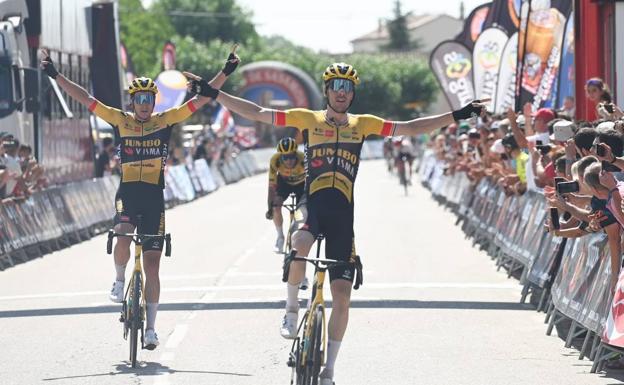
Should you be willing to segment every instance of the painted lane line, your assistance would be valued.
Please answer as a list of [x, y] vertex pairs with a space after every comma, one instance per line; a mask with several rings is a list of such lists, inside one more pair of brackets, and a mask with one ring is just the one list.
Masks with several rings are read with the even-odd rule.
[[[445, 282], [439, 283], [431, 282], [433, 283], [404, 282], [402, 283], [367, 283], [363, 286], [363, 290], [370, 289], [398, 289], [402, 288], [409, 289], [498, 289], [496, 290], [516, 289], [521, 286], [516, 283], [451, 283]], [[221, 279], [216, 285], [206, 286], [193, 286], [173, 288], [166, 288], [160, 291], [169, 293], [180, 292], [207, 292], [206, 294], [217, 292], [256, 290], [283, 290], [283, 284], [240, 285], [224, 285], [225, 279]], [[0, 296], [0, 301], [32, 299], [65, 298], [83, 296], [107, 295], [109, 291], [86, 291], [84, 292], [65, 292], [41, 294], [34, 294], [7, 296]]]
[[187, 324], [177, 324], [174, 329], [172, 333], [168, 338], [166, 343], [165, 348], [170, 349], [175, 349], [182, 341], [187, 333], [189, 328]]

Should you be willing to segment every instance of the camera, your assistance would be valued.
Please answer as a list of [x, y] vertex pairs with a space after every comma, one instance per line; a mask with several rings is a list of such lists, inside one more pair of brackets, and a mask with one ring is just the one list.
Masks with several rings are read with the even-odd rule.
[[556, 190], [559, 195], [578, 192], [580, 188], [578, 181], [575, 181], [571, 182], [561, 182], [556, 185]]
[[536, 150], [537, 148], [540, 152], [542, 156], [544, 156], [548, 154], [551, 150], [553, 148], [549, 145], [536, 145]]

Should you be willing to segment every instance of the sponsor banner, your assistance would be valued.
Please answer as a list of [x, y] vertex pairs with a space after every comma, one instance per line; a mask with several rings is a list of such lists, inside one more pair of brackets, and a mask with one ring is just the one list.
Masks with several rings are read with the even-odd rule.
[[484, 25], [484, 29], [494, 26], [503, 29], [508, 36], [510, 36], [517, 32], [520, 24], [520, 11], [521, 5], [525, 0], [493, 0]]
[[609, 311], [602, 336], [602, 341], [610, 345], [621, 347], [624, 347], [624, 269], [621, 268], [613, 298], [610, 304]]
[[441, 43], [432, 51], [430, 58], [430, 66], [434, 73], [443, 91], [450, 106], [455, 110], [460, 108], [475, 99], [475, 93], [473, 83], [473, 73], [472, 54], [465, 46], [455, 41], [448, 40]]
[[492, 99], [492, 102], [487, 104], [490, 111], [494, 110], [500, 64], [503, 51], [509, 39], [505, 32], [501, 29], [493, 27], [483, 31], [475, 43], [472, 56], [474, 82], [474, 86], [476, 99], [482, 100], [488, 98]]
[[555, 0], [551, 1], [535, 1], [531, 2], [525, 34], [520, 34], [519, 39], [520, 52], [523, 63], [520, 81], [520, 105], [531, 101], [534, 110], [538, 109], [549, 99], [555, 79], [558, 73], [566, 21], [571, 10], [571, 2], [564, 0]]
[[515, 91], [517, 62], [518, 32], [515, 32], [508, 40], [501, 55], [501, 61], [497, 78], [498, 82], [497, 85], [496, 96], [493, 104], [495, 113], [500, 114], [505, 113], [509, 107], [515, 108]]
[[475, 42], [483, 29], [492, 3], [486, 3], [475, 8], [465, 20], [462, 32], [456, 36], [454, 40], [464, 45], [470, 50], [472, 50]]
[[557, 79], [557, 86], [553, 88], [557, 91], [555, 95], [555, 98], [551, 103], [559, 109], [563, 107], [563, 102], [566, 97], [575, 97], [575, 76], [574, 53], [574, 13], [571, 12], [566, 24], [562, 48], [561, 61], [559, 69], [559, 73]]

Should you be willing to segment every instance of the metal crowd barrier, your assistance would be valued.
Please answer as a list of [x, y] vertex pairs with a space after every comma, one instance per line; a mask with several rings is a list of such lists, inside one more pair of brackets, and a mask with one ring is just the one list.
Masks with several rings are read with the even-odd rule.
[[458, 216], [457, 223], [474, 244], [478, 245], [494, 259], [499, 269], [505, 268], [509, 276], [517, 274], [523, 287], [521, 301], [525, 302], [530, 293], [537, 297], [537, 311], [546, 311], [547, 335], [551, 333], [555, 326], [570, 322], [566, 337], [566, 347], [570, 347], [574, 339], [584, 337], [579, 359], [587, 357], [595, 361], [591, 372], [601, 371], [606, 359], [624, 353], [624, 277], [622, 272], [613, 298], [610, 288], [611, 275], [610, 254], [605, 233], [595, 233], [576, 239], [565, 239], [551, 236], [544, 228], [548, 205], [543, 195], [531, 191], [521, 196], [507, 196], [503, 190], [486, 179], [473, 186], [463, 172], [445, 176], [445, 164], [437, 159], [431, 150], [426, 150], [423, 155], [419, 172], [423, 185], [430, 189], [435, 199], [449, 206]]

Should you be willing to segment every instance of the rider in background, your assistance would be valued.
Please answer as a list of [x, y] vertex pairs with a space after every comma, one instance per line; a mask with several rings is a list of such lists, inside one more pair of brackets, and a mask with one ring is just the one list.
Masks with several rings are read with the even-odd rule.
[[413, 163], [415, 156], [415, 148], [412, 142], [411, 138], [405, 137], [398, 137], [396, 143], [397, 154], [395, 158], [395, 162], [397, 169], [401, 166], [401, 162], [409, 170], [409, 174], [406, 174], [407, 183], [411, 186], [412, 173], [413, 167]]
[[272, 219], [275, 225], [277, 236], [275, 247], [275, 252], [282, 252], [284, 244], [282, 205], [291, 193], [295, 194], [298, 203], [304, 191], [305, 177], [304, 154], [297, 150], [297, 145], [295, 140], [290, 137], [285, 137], [280, 140], [277, 146], [277, 153], [270, 158], [269, 175], [268, 202], [268, 210], [266, 214], [266, 219]]

